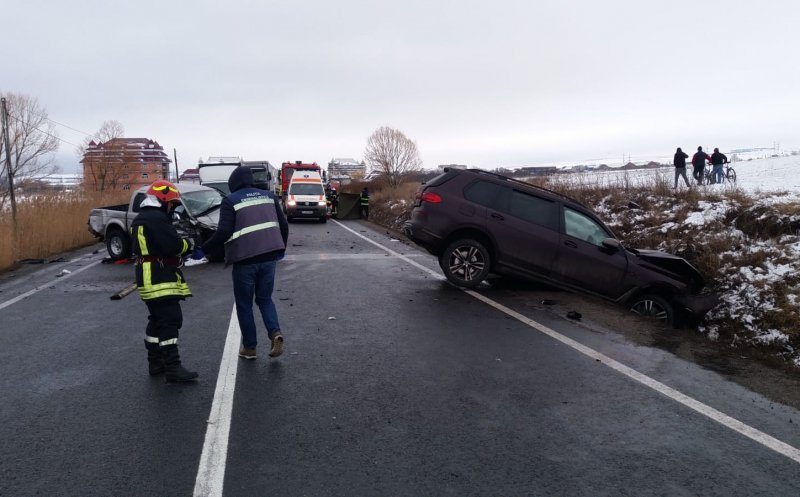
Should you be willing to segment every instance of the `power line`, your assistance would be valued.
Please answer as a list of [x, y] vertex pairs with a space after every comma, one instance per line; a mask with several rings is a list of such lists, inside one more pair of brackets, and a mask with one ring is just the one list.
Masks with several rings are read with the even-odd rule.
[[83, 131], [76, 129], [64, 124], [58, 122], [49, 118], [45, 117], [45, 119], [53, 123], [83, 134], [87, 136], [92, 136], [92, 135]]
[[[34, 126], [28, 124], [32, 128], [46, 135], [56, 139], [64, 143], [71, 145], [75, 147], [80, 147], [80, 146], [63, 139], [57, 136], [40, 129]], [[13, 119], [23, 124], [26, 124], [24, 121], [9, 113], [8, 116]]]

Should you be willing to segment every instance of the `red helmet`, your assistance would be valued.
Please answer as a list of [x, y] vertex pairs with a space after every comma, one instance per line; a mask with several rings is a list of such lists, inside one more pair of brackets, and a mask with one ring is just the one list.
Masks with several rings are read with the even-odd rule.
[[162, 203], [166, 204], [172, 202], [178, 202], [180, 198], [180, 194], [176, 186], [168, 181], [162, 179], [154, 182], [148, 189], [146, 193], [154, 196]]

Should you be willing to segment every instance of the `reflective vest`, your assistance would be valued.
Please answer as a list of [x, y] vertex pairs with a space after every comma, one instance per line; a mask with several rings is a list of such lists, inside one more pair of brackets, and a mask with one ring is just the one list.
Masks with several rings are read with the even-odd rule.
[[280, 231], [274, 198], [270, 193], [266, 191], [248, 187], [232, 193], [228, 198], [231, 202], [235, 213], [235, 225], [233, 234], [225, 243], [225, 252], [226, 266], [252, 257], [286, 248]]
[[151, 300], [173, 298], [183, 298], [192, 295], [179, 267], [182, 255], [188, 253], [193, 247], [193, 241], [181, 238], [165, 212], [157, 207], [142, 208], [130, 227], [133, 253], [139, 256], [136, 267], [136, 277], [137, 289], [142, 300]]
[[369, 204], [369, 195], [367, 192], [366, 194], [362, 192], [361, 194], [360, 201], [360, 205], [363, 206], [368, 206]]

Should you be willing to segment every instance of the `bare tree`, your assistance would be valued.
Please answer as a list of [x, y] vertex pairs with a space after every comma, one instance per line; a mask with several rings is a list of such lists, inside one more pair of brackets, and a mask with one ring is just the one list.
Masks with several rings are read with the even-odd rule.
[[77, 148], [76, 152], [79, 157], [86, 159], [86, 153], [92, 143], [100, 147], [100, 153], [92, 155], [91, 160], [84, 160], [84, 184], [88, 187], [92, 184], [97, 191], [114, 190], [125, 172], [117, 166], [120, 159], [124, 154], [124, 146], [110, 143], [113, 139], [124, 137], [124, 126], [116, 120], [109, 120], [103, 122], [100, 128], [94, 135], [85, 138], [82, 144]]
[[13, 194], [9, 188], [9, 176], [12, 180], [17, 177], [50, 174], [55, 170], [52, 153], [58, 149], [59, 143], [57, 132], [49, 120], [46, 109], [41, 106], [36, 98], [21, 94], [13, 93], [1, 94], [6, 100], [7, 109], [9, 118], [8, 127], [8, 145], [11, 157], [10, 170], [6, 165], [6, 158], [5, 140], [0, 140], [0, 155], [2, 166], [2, 172], [0, 176], [0, 210], [10, 199], [12, 203], [12, 210], [16, 210]]
[[395, 188], [401, 184], [407, 174], [419, 171], [423, 165], [415, 142], [408, 138], [400, 131], [389, 127], [384, 126], [379, 128], [369, 137], [365, 152], [365, 160], [371, 170], [379, 172], [385, 177], [388, 184], [391, 188]]

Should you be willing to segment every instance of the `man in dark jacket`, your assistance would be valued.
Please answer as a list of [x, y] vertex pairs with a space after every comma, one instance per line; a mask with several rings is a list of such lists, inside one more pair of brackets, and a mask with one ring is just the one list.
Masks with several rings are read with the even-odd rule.
[[692, 159], [693, 169], [693, 176], [697, 181], [701, 186], [703, 182], [704, 170], [706, 162], [710, 162], [711, 158], [702, 150], [702, 146], [698, 146], [697, 151], [694, 155]]
[[178, 348], [178, 337], [182, 322], [180, 301], [192, 295], [180, 269], [182, 261], [181, 256], [191, 251], [194, 246], [193, 240], [181, 238], [172, 224], [169, 215], [175, 206], [180, 204], [180, 195], [173, 183], [159, 179], [148, 188], [146, 197], [140, 205], [141, 210], [130, 227], [133, 253], [137, 256], [135, 271], [137, 287], [141, 298], [146, 304], [149, 312], [145, 343], [148, 354], [149, 374], [154, 376], [166, 371], [166, 381], [179, 382], [194, 380], [199, 375], [182, 367]]
[[712, 172], [713, 183], [722, 183], [725, 177], [723, 169], [725, 164], [729, 162], [726, 156], [720, 152], [718, 148], [714, 148], [714, 151], [711, 156], [711, 163], [713, 167]]
[[688, 179], [686, 175], [686, 160], [689, 156], [679, 147], [676, 152], [674, 156], [675, 175], [674, 182], [674, 189], [677, 189], [679, 177], [682, 176], [684, 180], [687, 187], [691, 187], [690, 186]]
[[231, 194], [221, 203], [218, 230], [203, 246], [192, 254], [192, 259], [202, 259], [206, 252], [211, 252], [224, 243], [226, 265], [233, 264], [232, 274], [237, 315], [242, 335], [242, 344], [238, 356], [247, 359], [255, 359], [257, 342], [256, 326], [253, 313], [253, 301], [257, 304], [271, 341], [270, 357], [277, 357], [283, 352], [283, 340], [276, 308], [272, 299], [277, 261], [283, 258], [288, 238], [288, 224], [280, 207], [276, 207], [274, 196], [271, 192], [253, 187], [253, 175], [251, 169], [239, 166], [231, 173], [228, 183]]

